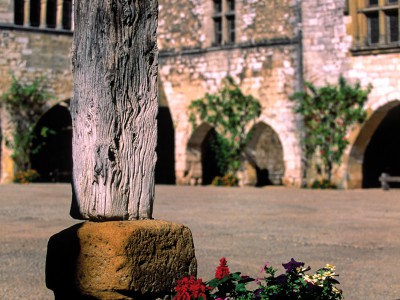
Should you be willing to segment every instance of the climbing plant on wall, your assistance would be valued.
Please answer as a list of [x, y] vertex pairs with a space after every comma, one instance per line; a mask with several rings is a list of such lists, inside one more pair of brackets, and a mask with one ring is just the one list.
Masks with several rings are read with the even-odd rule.
[[358, 83], [351, 85], [341, 75], [336, 86], [328, 84], [321, 87], [317, 87], [310, 82], [306, 82], [305, 87], [305, 91], [294, 93], [290, 99], [296, 102], [295, 111], [303, 116], [305, 134], [304, 143], [306, 160], [309, 161], [313, 158], [318, 158], [319, 163], [316, 164], [317, 172], [324, 177], [325, 181], [330, 185], [332, 178], [332, 171], [334, 166], [340, 166], [343, 154], [349, 142], [346, 138], [346, 135], [351, 126], [357, 123], [362, 123], [366, 117], [366, 112], [363, 107], [367, 99], [372, 87], [368, 86], [365, 90]]
[[[31, 171], [30, 156], [38, 151], [41, 145], [34, 147], [33, 144], [35, 137], [34, 128], [44, 111], [46, 101], [53, 97], [43, 86], [43, 78], [35, 79], [32, 83], [24, 84], [18, 81], [13, 74], [11, 84], [7, 92], [0, 98], [2, 106], [7, 111], [12, 128], [10, 135], [5, 138], [6, 146], [12, 150], [11, 156], [15, 165], [15, 181], [23, 181], [25, 173], [34, 178], [35, 172]], [[44, 138], [50, 133], [49, 129], [45, 127], [41, 129], [41, 134]]]
[[261, 114], [261, 106], [257, 99], [250, 95], [245, 95], [231, 77], [228, 77], [223, 80], [222, 88], [214, 94], [206, 94], [203, 98], [193, 101], [189, 107], [190, 113], [190, 119], [194, 127], [197, 128], [197, 120], [208, 123], [213, 126], [216, 132], [216, 138], [212, 145], [216, 155], [217, 165], [220, 172], [229, 178], [235, 177], [236, 172], [240, 169], [241, 159], [241, 155], [251, 135], [248, 130], [249, 126]]

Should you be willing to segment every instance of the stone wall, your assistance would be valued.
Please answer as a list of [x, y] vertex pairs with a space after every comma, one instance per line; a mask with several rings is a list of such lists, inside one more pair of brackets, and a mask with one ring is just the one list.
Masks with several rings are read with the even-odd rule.
[[13, 6], [13, 1], [11, 0], [0, 0], [0, 23], [9, 23], [13, 22], [13, 12], [12, 14]]
[[346, 30], [346, 23], [351, 21], [350, 17], [344, 15], [344, 0], [327, 0], [325, 1], [313, 0], [302, 1], [303, 56], [304, 66], [304, 76], [305, 80], [310, 81], [318, 85], [322, 85], [326, 83], [336, 83], [340, 75], [345, 73], [349, 67], [348, 63], [348, 59], [351, 55], [349, 51], [351, 45], [352, 39]]
[[[49, 108], [57, 102], [63, 101], [71, 98], [72, 94], [72, 75], [70, 57], [70, 51], [72, 39], [72, 35], [53, 34], [19, 30], [3, 29], [0, 28], [0, 95], [9, 89], [11, 81], [11, 74], [15, 74], [16, 78], [24, 82], [32, 82], [35, 78], [43, 77], [45, 86], [56, 98], [49, 100]], [[1, 172], [1, 178], [0, 182], [9, 182], [12, 176], [12, 164], [9, 157], [10, 150], [5, 146], [4, 138], [2, 139]], [[7, 115], [5, 111], [1, 111], [1, 126], [4, 137], [11, 128], [7, 121]]]
[[[178, 52], [183, 49], [188, 49], [209, 48], [213, 43], [213, 10], [212, 1], [196, 0], [178, 1], [180, 0], [159, 0], [159, 10], [158, 45], [160, 50]], [[236, 43], [254, 44], [263, 41], [279, 39], [290, 39], [295, 38], [295, 30], [297, 22], [296, 15], [296, 1], [292, 0], [271, 1], [243, 0], [241, 1], [236, 1], [235, 8], [236, 35], [237, 35]]]
[[296, 0], [269, 1], [247, 0], [242, 1], [237, 1], [237, 14], [238, 18], [237, 29], [239, 37], [239, 40], [242, 44], [248, 42], [253, 43], [261, 41], [285, 38], [296, 38], [297, 19], [296, 14]]
[[206, 13], [211, 7], [211, 0], [209, 5], [206, 4], [207, 1], [195, 0], [184, 1], [174, 0], [159, 0], [159, 7], [158, 40], [158, 46], [160, 50], [166, 50], [173, 51], [184, 48], [201, 48], [206, 40], [206, 25], [203, 21]]

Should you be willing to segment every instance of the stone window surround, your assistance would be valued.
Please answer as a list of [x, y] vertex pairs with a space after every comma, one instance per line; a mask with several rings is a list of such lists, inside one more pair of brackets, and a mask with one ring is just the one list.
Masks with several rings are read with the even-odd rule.
[[[397, 41], [393, 42], [390, 42], [390, 33], [388, 27], [389, 16], [393, 14], [399, 16], [399, 0], [396, 4], [394, 0], [355, 0], [353, 1], [349, 1], [349, 10], [352, 20], [352, 24], [353, 46], [351, 50], [353, 55], [366, 55], [386, 53], [395, 53], [400, 52], [400, 33], [397, 33]], [[369, 31], [368, 16], [372, 15], [378, 16], [379, 38], [376, 42], [371, 43], [371, 37]], [[374, 3], [375, 1], [377, 4], [370, 5], [370, 3]]]
[[235, 24], [235, 0], [212, 0], [213, 10], [212, 14], [213, 26], [213, 32], [214, 32], [212, 44], [214, 46], [225, 45], [230, 44], [234, 44], [236, 39]]
[[[40, 6], [37, 16], [32, 10], [31, 5], [36, 3], [32, 0], [20, 0], [18, 1], [14, 1], [14, 23], [15, 28], [23, 27], [41, 29], [38, 31], [49, 31], [47, 30], [55, 31], [74, 31], [73, 16], [73, 10], [74, 0], [36, 0]], [[39, 24], [33, 24], [36, 20]], [[54, 12], [54, 16], [50, 15]], [[32, 18], [38, 19], [34, 20]]]

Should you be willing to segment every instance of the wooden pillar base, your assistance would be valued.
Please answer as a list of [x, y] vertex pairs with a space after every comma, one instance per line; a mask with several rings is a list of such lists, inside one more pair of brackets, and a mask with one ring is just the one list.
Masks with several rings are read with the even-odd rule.
[[153, 220], [145, 220], [141, 221], [114, 221], [98, 223], [92, 222], [79, 223], [52, 236], [49, 241], [48, 246], [46, 265], [46, 286], [54, 292], [56, 300], [67, 299], [155, 299], [173, 294], [173, 289], [178, 279], [188, 275], [196, 276], [197, 267], [192, 236], [190, 229], [183, 225], [165, 221]]

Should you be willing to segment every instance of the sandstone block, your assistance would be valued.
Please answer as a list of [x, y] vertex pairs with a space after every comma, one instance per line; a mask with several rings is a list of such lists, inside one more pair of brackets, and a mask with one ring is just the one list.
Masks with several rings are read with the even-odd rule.
[[46, 284], [48, 288], [54, 291], [56, 299], [156, 299], [172, 293], [177, 280], [187, 275], [197, 275], [197, 264], [194, 251], [193, 241], [190, 229], [183, 225], [165, 221], [153, 220], [144, 220], [142, 221], [114, 221], [98, 223], [92, 222], [79, 223], [54, 235], [49, 239], [46, 266]]

